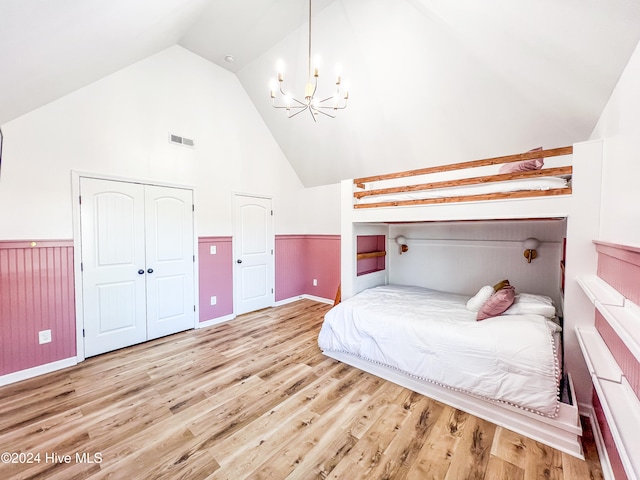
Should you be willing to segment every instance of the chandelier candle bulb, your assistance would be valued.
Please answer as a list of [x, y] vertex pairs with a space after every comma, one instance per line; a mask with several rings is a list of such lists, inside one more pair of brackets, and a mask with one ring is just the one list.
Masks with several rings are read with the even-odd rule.
[[310, 83], [307, 83], [305, 87], [305, 98], [307, 99], [311, 99], [313, 98], [314, 90], [314, 85]]

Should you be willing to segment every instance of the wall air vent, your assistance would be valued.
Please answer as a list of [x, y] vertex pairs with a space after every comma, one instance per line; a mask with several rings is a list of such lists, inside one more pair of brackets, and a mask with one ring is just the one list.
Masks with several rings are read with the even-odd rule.
[[180, 145], [192, 148], [196, 147], [195, 146], [195, 141], [192, 139], [187, 138], [172, 134], [169, 134], [169, 142], [178, 145]]

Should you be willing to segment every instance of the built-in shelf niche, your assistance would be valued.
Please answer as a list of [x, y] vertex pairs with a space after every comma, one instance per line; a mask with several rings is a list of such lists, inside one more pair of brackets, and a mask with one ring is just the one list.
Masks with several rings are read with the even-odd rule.
[[385, 270], [386, 259], [386, 242], [385, 235], [357, 235], [357, 275], [360, 276], [379, 271]]
[[[640, 398], [640, 375], [638, 368], [640, 361], [640, 308], [627, 297], [600, 276], [603, 271], [624, 270], [616, 265], [611, 266], [604, 263], [610, 261], [599, 256], [598, 275], [589, 275], [578, 278], [578, 282], [584, 292], [596, 309], [594, 327], [577, 327], [576, 333], [584, 357], [591, 375], [595, 390], [622, 465], [628, 478], [640, 479], [640, 458], [637, 454], [640, 450]], [[617, 254], [618, 259], [627, 262], [629, 254], [624, 247], [614, 247], [622, 252]], [[638, 261], [634, 260], [636, 267], [634, 276], [626, 276], [624, 283], [625, 288], [633, 285], [632, 277], [637, 276]], [[636, 293], [634, 288], [625, 294]]]

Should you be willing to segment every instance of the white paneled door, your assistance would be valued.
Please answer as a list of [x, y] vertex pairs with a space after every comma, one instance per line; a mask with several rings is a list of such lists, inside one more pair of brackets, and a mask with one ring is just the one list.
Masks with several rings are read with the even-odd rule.
[[82, 283], [85, 357], [88, 357], [194, 327], [194, 271], [192, 190], [154, 186], [90, 178], [80, 178], [81, 208]]
[[268, 198], [243, 195], [235, 195], [234, 199], [235, 215], [234, 227], [235, 283], [234, 294], [236, 315], [272, 306], [274, 302], [274, 237], [272, 215], [272, 200]]
[[154, 186], [145, 186], [146, 235], [147, 329], [149, 340], [188, 329], [194, 326], [194, 276], [193, 209], [192, 191], [180, 189]]

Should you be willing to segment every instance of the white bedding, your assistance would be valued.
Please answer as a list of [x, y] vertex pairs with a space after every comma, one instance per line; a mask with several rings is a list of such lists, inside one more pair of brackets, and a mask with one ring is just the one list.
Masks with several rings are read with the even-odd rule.
[[537, 177], [537, 178], [514, 180], [499, 182], [484, 183], [474, 185], [427, 190], [421, 191], [368, 196], [360, 198], [357, 202], [359, 204], [365, 204], [381, 202], [428, 199], [443, 198], [455, 196], [463, 196], [510, 192], [526, 190], [545, 190], [561, 188], [568, 188], [568, 182], [565, 178], [559, 177]]
[[475, 320], [476, 314], [466, 309], [466, 303], [471, 297], [415, 287], [388, 285], [366, 290], [334, 307], [327, 313], [319, 335], [318, 344], [323, 351], [346, 352], [368, 360], [389, 366], [425, 380], [491, 400], [508, 403], [550, 417], [557, 415], [558, 407], [559, 367], [553, 335], [553, 322], [538, 315], [503, 315], [479, 322]]

